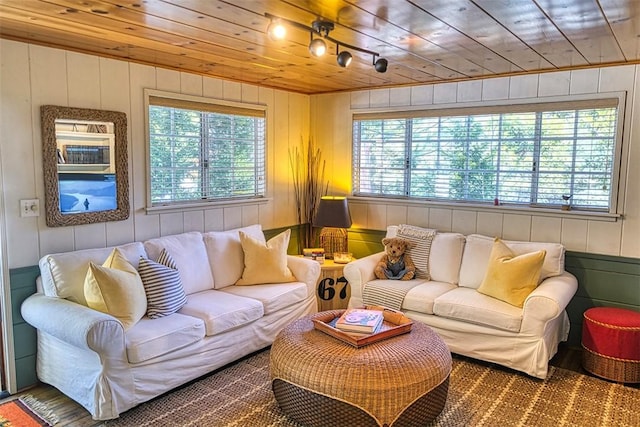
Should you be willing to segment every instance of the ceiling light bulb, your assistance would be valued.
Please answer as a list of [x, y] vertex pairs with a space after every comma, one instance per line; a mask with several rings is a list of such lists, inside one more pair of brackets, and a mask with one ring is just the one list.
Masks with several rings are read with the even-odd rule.
[[341, 51], [337, 56], [337, 61], [338, 65], [344, 68], [348, 67], [352, 61], [352, 56], [350, 52], [346, 51]]
[[378, 58], [374, 63], [375, 70], [380, 73], [385, 73], [387, 70], [388, 62], [387, 60], [383, 58]]
[[319, 57], [324, 55], [326, 51], [326, 43], [321, 39], [314, 39], [310, 42], [309, 49], [310, 53], [314, 56]]
[[286, 35], [286, 28], [280, 20], [276, 19], [277, 20], [272, 20], [267, 30], [270, 39], [275, 41], [284, 39]]

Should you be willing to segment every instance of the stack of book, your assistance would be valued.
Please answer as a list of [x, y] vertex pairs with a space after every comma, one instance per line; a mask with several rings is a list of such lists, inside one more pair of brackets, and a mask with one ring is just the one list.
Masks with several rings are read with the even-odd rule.
[[348, 309], [338, 318], [335, 321], [334, 327], [340, 330], [351, 333], [370, 334], [377, 332], [384, 320], [384, 315], [382, 310], [376, 310], [353, 308], [355, 309]]

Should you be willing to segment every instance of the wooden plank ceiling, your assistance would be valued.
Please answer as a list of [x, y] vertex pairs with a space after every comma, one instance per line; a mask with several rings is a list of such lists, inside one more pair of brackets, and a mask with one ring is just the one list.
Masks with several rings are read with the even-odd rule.
[[[640, 62], [640, 0], [217, 0], [0, 0], [0, 37], [121, 59], [309, 94], [369, 88], [464, 80], [485, 77]], [[377, 73], [372, 65], [373, 55], [352, 49], [353, 61], [348, 68], [338, 67], [336, 60], [336, 44], [328, 41], [328, 53], [319, 59], [309, 54], [310, 31], [290, 26], [285, 41], [273, 41], [265, 34], [270, 21], [265, 12], [310, 27], [318, 17], [336, 24], [329, 37], [340, 42], [379, 54], [389, 65], [386, 73]]]

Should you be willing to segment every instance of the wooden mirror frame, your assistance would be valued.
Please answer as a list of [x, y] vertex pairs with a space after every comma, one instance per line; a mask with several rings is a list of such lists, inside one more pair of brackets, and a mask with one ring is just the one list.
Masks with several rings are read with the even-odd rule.
[[[127, 123], [126, 114], [121, 112], [78, 108], [47, 105], [43, 105], [41, 109], [42, 140], [46, 222], [51, 227], [69, 226], [127, 219], [130, 212], [129, 199], [127, 144]], [[56, 119], [63, 119], [110, 122], [114, 124], [115, 141], [114, 141], [116, 174], [116, 208], [102, 211], [71, 213], [63, 214], [60, 209], [60, 198], [58, 172], [58, 157], [56, 135]]]

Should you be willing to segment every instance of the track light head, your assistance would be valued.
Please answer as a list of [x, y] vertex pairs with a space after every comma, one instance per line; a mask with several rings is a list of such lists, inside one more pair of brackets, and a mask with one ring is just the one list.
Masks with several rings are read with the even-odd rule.
[[317, 33], [325, 37], [326, 37], [330, 34], [328, 33], [334, 29], [334, 23], [327, 21], [319, 19], [318, 19], [312, 22], [312, 29]]
[[346, 51], [343, 51], [337, 54], [337, 61], [338, 65], [344, 68], [348, 67], [352, 61], [352, 56], [350, 52]]
[[318, 57], [323, 56], [326, 52], [327, 47], [325, 42], [321, 39], [313, 39], [313, 35], [312, 34], [312, 39], [309, 45], [309, 50], [312, 55], [316, 57]]
[[388, 61], [387, 60], [383, 58], [378, 58], [376, 61], [376, 56], [374, 56], [374, 60], [373, 64], [376, 71], [380, 73], [385, 73], [387, 70], [388, 65]]
[[276, 41], [285, 39], [286, 33], [286, 28], [283, 23], [281, 19], [276, 18], [272, 20], [267, 29], [267, 33], [270, 39]]

